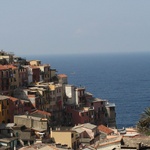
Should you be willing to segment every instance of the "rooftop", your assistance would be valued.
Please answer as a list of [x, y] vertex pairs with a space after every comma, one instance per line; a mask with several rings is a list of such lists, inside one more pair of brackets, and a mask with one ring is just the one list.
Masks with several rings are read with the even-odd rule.
[[113, 133], [114, 131], [107, 127], [103, 125], [99, 125], [98, 128], [99, 131], [107, 134], [107, 135]]
[[102, 139], [104, 140], [101, 139], [99, 144], [98, 147], [101, 147], [110, 145], [114, 144], [118, 142], [121, 142], [122, 138], [122, 136], [118, 136], [120, 135], [116, 136], [107, 136], [107, 139]]
[[108, 100], [104, 100], [99, 98], [93, 98], [95, 97], [87, 99], [88, 102], [106, 102]]
[[28, 146], [20, 148], [19, 150], [38, 150], [36, 149], [41, 150], [66, 150], [66, 148], [59, 148], [55, 146], [57, 145], [53, 144], [53, 145], [41, 143], [38, 143]]
[[48, 112], [40, 110], [36, 110], [33, 112], [29, 114], [34, 115], [39, 115], [37, 114], [42, 115], [50, 116], [52, 115]]
[[90, 129], [93, 129], [97, 127], [96, 125], [90, 123], [87, 123], [83, 124], [83, 127]]
[[17, 101], [19, 99], [14, 97], [9, 96], [10, 100], [13, 101]]
[[40, 121], [41, 119], [41, 117], [38, 117], [26, 115], [15, 115], [14, 117], [20, 118], [31, 119]]
[[[75, 130], [81, 128], [82, 129], [82, 128], [88, 128], [88, 129], [91, 129], [91, 130], [95, 128], [98, 127], [95, 125], [90, 123], [79, 124], [79, 125], [75, 126], [72, 128], [73, 130], [75, 129]], [[84, 130], [84, 129], [83, 130]]]
[[108, 107], [115, 107], [115, 103], [111, 103], [107, 102], [105, 106]]
[[0, 95], [0, 100], [10, 99], [9, 98], [8, 96]]
[[72, 130], [77, 132], [78, 133], [83, 133], [85, 130], [81, 128], [77, 128], [73, 127]]
[[68, 76], [65, 74], [58, 74], [58, 77], [62, 78], [66, 78]]
[[34, 61], [41, 62], [41, 60], [29, 60], [29, 62]]
[[8, 65], [0, 65], [0, 70], [4, 70], [13, 69], [17, 69], [18, 67], [14, 65], [10, 64]]

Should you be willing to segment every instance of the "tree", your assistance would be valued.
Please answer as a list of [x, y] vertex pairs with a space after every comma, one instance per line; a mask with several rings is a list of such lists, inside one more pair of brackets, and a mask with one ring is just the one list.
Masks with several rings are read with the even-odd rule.
[[148, 107], [148, 109], [147, 107], [141, 115], [141, 117], [138, 123], [137, 122], [137, 127], [139, 131], [140, 132], [145, 134], [150, 135], [150, 107]]

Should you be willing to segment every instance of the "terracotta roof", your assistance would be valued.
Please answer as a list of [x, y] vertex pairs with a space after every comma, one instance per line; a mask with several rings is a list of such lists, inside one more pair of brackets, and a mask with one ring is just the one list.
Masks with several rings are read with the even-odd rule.
[[7, 68], [2, 65], [0, 65], [0, 70], [6, 70], [10, 68]]
[[39, 114], [44, 115], [51, 116], [51, 114], [45, 111], [37, 110], [31, 113], [32, 114]]
[[17, 67], [13, 65], [2, 65], [5, 67], [11, 69], [17, 69]]
[[14, 97], [10, 97], [9, 96], [10, 100], [15, 101], [17, 101], [19, 99]]
[[13, 69], [17, 69], [17, 67], [13, 65], [0, 65], [0, 70], [4, 70]]
[[99, 125], [98, 128], [99, 131], [107, 134], [108, 135], [114, 132], [114, 131], [107, 127], [103, 125]]
[[12, 69], [17, 69], [17, 67], [13, 65], [6, 65]]
[[68, 76], [65, 74], [58, 74], [58, 77], [62, 78], [66, 78]]

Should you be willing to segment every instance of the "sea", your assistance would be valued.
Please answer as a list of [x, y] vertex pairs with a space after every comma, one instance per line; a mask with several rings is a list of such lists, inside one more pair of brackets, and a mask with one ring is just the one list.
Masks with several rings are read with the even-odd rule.
[[142, 114], [146, 108], [150, 106], [150, 53], [118, 53], [113, 54], [86, 54], [58, 55], [54, 55], [26, 56], [26, 59], [30, 60], [31, 59], [37, 59], [41, 60], [43, 64], [50, 64], [52, 69], [56, 69], [58, 74], [66, 74], [68, 77], [68, 83], [72, 85], [84, 87], [86, 88], [86, 91], [92, 93], [94, 97], [100, 98], [108, 101], [115, 104], [116, 108], [116, 116], [117, 128], [128, 127], [135, 127]]

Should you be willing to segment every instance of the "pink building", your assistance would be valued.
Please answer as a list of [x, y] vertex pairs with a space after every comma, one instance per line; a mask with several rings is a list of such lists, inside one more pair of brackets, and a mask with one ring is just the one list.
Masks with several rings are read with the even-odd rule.
[[64, 84], [68, 84], [68, 82], [67, 75], [65, 74], [60, 74], [56, 75], [58, 76], [59, 83]]
[[101, 124], [107, 125], [108, 121], [108, 115], [106, 107], [106, 100], [103, 100], [98, 98], [94, 98], [92, 94], [87, 92], [85, 92], [85, 88], [83, 87], [79, 87], [77, 88], [73, 86], [66, 85], [65, 87], [66, 97], [67, 97], [65, 102], [66, 108], [65, 112], [67, 113], [65, 114], [67, 119], [63, 119], [66, 120], [68, 121], [66, 122], [72, 122], [69, 124], [73, 124], [74, 125], [80, 123], [86, 123], [88, 122], [93, 123], [98, 125]]
[[96, 125], [101, 124], [107, 124], [107, 111], [105, 106], [106, 100], [104, 100], [97, 98], [89, 98], [91, 99], [87, 99], [87, 101], [86, 105], [92, 109], [94, 110], [94, 120], [95, 124], [98, 124]]
[[19, 86], [27, 86], [28, 84], [28, 73], [27, 68], [21, 67], [19, 69]]
[[70, 125], [76, 125], [90, 122], [93, 123], [94, 123], [94, 111], [88, 107], [78, 108], [80, 107], [70, 106], [66, 106], [65, 114], [65, 118], [64, 122], [67, 122], [69, 126]]
[[40, 74], [41, 72], [39, 67], [37, 66], [30, 66], [32, 69], [32, 76], [33, 82], [39, 82], [40, 80]]

